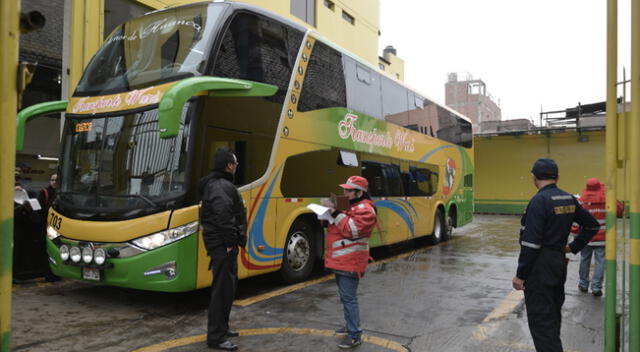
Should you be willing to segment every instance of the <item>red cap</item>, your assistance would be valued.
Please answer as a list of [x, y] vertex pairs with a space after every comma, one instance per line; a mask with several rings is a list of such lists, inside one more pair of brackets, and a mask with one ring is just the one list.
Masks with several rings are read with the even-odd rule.
[[340, 184], [340, 187], [345, 188], [343, 189], [360, 190], [366, 192], [368, 188], [368, 181], [364, 178], [360, 176], [350, 176], [345, 184]]
[[594, 177], [595, 178], [589, 178], [586, 183], [586, 188], [589, 190], [597, 190], [601, 188], [601, 183], [599, 179]]

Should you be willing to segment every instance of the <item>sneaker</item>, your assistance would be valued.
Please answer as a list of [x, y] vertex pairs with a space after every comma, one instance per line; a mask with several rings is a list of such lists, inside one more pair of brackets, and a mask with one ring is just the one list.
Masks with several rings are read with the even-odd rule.
[[361, 344], [362, 342], [362, 338], [354, 339], [349, 336], [346, 336], [338, 345], [339, 348], [346, 349], [350, 349], [355, 347]]
[[234, 351], [238, 349], [238, 346], [231, 342], [227, 340], [219, 343], [212, 343], [214, 344], [207, 343], [207, 346], [211, 349], [215, 349], [229, 351]]
[[596, 290], [598, 291], [592, 291], [593, 296], [598, 297], [599, 297], [603, 295], [603, 292], [600, 290]]
[[579, 291], [584, 293], [588, 292], [588, 288], [586, 287], [585, 287], [578, 285]]
[[346, 327], [342, 327], [339, 329], [335, 330], [335, 335], [341, 336], [345, 336], [348, 335], [348, 331]]

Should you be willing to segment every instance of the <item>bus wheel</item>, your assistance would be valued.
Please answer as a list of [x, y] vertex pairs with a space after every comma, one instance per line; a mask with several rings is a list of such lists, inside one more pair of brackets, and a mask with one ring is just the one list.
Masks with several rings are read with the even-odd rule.
[[314, 252], [313, 231], [311, 226], [303, 220], [296, 220], [293, 224], [289, 232], [285, 245], [281, 270], [281, 276], [286, 283], [293, 283], [302, 281], [308, 277], [312, 270], [314, 265]]
[[429, 242], [433, 245], [437, 244], [443, 240], [444, 234], [446, 230], [446, 226], [444, 221], [444, 217], [443, 213], [441, 209], [437, 209], [434, 220], [434, 227], [433, 232], [431, 236], [429, 236], [430, 240]]
[[442, 232], [442, 236], [441, 241], [445, 241], [449, 240], [452, 236], [454, 225], [454, 220], [451, 208], [447, 217], [445, 228]]

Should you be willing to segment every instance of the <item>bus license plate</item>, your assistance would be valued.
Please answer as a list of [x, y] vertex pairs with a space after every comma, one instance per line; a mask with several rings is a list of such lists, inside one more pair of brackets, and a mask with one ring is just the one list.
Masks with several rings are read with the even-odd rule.
[[83, 269], [82, 267], [82, 275], [83, 279], [87, 280], [98, 281], [100, 280], [100, 270], [95, 268], [88, 268], [84, 267]]

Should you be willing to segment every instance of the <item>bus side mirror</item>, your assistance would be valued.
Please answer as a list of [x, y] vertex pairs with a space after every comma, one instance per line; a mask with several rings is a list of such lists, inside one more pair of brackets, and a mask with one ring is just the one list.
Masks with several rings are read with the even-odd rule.
[[278, 91], [278, 87], [273, 85], [257, 82], [235, 79], [231, 79], [218, 77], [203, 76], [187, 78], [177, 82], [168, 89], [161, 98], [158, 109], [159, 115], [158, 119], [160, 133], [160, 137], [164, 139], [176, 137], [179, 131], [183, 108], [188, 99], [195, 95], [201, 95], [201, 92], [206, 92], [210, 96], [272, 96]]

